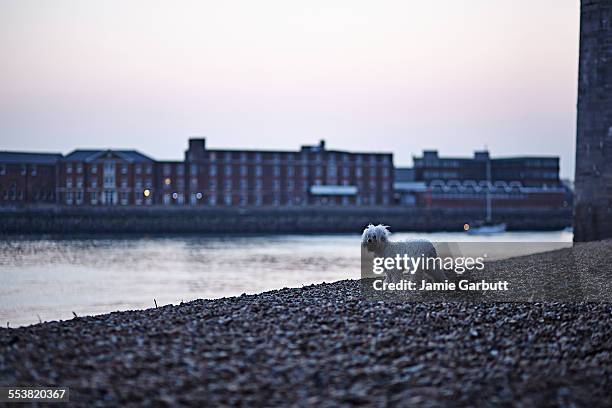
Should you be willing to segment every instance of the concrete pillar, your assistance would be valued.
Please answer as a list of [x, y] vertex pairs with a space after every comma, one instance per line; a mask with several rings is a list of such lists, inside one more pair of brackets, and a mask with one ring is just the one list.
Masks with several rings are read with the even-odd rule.
[[580, 51], [577, 112], [577, 130], [574, 221], [574, 238], [576, 242], [597, 240], [612, 238], [612, 0], [581, 0], [580, 32]]

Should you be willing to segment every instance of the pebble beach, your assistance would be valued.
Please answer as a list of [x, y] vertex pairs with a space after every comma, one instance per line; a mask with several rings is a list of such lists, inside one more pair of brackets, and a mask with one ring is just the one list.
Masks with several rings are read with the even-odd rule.
[[[361, 293], [359, 279], [335, 282], [214, 300], [202, 300], [144, 310], [120, 312], [11, 329], [0, 329], [0, 386], [69, 386], [72, 406], [186, 405], [207, 406], [466, 406], [612, 406], [612, 303], [598, 301], [552, 302], [392, 302], [365, 300]], [[554, 255], [542, 254], [520, 258], [521, 264], [546, 260], [544, 267], [555, 272], [554, 260], [563, 258], [563, 249]], [[604, 259], [612, 259], [612, 245], [610, 241], [587, 244]], [[505, 261], [504, 267], [511, 267], [513, 262]]]

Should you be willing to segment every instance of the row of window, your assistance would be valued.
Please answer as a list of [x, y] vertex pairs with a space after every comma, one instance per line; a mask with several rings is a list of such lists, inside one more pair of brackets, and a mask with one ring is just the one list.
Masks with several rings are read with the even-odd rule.
[[[30, 164], [30, 175], [33, 176], [37, 176], [38, 172], [38, 168], [36, 164], [32, 164], [31, 166]], [[20, 166], [20, 175], [24, 176], [27, 175], [28, 171], [28, 167], [25, 163]], [[5, 175], [8, 173], [8, 169], [7, 165], [4, 164], [0, 164], [0, 175]]]
[[[78, 188], [82, 188], [84, 184], [83, 177], [77, 177], [76, 182], [69, 176], [66, 180], [66, 188], [72, 188], [74, 185]], [[103, 184], [105, 188], [111, 188], [116, 186], [116, 180], [114, 176], [104, 176], [103, 180]], [[141, 188], [146, 185], [149, 189], [153, 186], [152, 179], [147, 179], [143, 181], [142, 179], [136, 179], [135, 184], [135, 188]], [[122, 178], [120, 185], [123, 189], [128, 187], [128, 178]], [[94, 188], [98, 188], [98, 180], [93, 178], [90, 182], [90, 187]]]
[[[104, 204], [113, 205], [118, 204], [125, 205], [129, 205], [129, 193], [124, 192], [104, 191], [100, 194], [97, 192], [89, 192], [89, 202], [91, 205]], [[78, 191], [74, 192], [65, 192], [65, 204], [70, 205], [75, 204], [79, 205], [84, 204], [84, 191]], [[153, 204], [152, 198], [145, 198], [142, 194], [132, 193], [134, 196], [134, 205], [149, 205]]]
[[[234, 196], [230, 194], [222, 195], [212, 195], [205, 197], [200, 193], [190, 195], [190, 205], [207, 204], [213, 206], [222, 205], [232, 206], [236, 201], [240, 205], [247, 205], [249, 201], [247, 195]], [[376, 195], [370, 195], [363, 197], [357, 197], [353, 199], [347, 196], [338, 198], [318, 197], [311, 200], [311, 204], [322, 205], [336, 204], [343, 205], [365, 205], [376, 204]], [[128, 193], [124, 193], [114, 194], [110, 193], [99, 195], [95, 193], [90, 193], [89, 200], [91, 205], [103, 204], [114, 205], [118, 204], [123, 205], [129, 205], [129, 197]], [[280, 195], [275, 195], [269, 198], [272, 205], [281, 205], [281, 202], [285, 205], [308, 205], [308, 197], [295, 196], [282, 201]], [[165, 194], [162, 201], [164, 205], [169, 205], [174, 204], [181, 205], [185, 204], [185, 196], [180, 193], [175, 193], [171, 194]], [[65, 204], [70, 205], [76, 204], [79, 205], [84, 204], [84, 193], [79, 191], [74, 193], [67, 192], [65, 198]], [[149, 198], [145, 199], [138, 195], [134, 195], [134, 205], [151, 205], [153, 201]], [[251, 202], [256, 205], [264, 205], [264, 195], [256, 195], [251, 197]], [[383, 204], [389, 204], [389, 197], [384, 196], [382, 199]]]
[[[337, 161], [349, 162], [352, 155], [357, 163], [369, 162], [370, 163], [377, 163], [379, 156], [382, 163], [391, 163], [390, 157], [386, 155], [368, 154], [330, 153], [324, 154], [327, 161]], [[235, 159], [241, 162], [247, 162], [250, 158], [256, 162], [263, 162], [264, 158], [263, 154], [259, 152], [209, 152], [207, 159], [212, 162], [219, 160], [230, 161]], [[323, 153], [316, 153], [314, 156], [310, 153], [305, 152], [301, 153], [273, 153], [270, 161], [274, 162], [289, 161], [287, 162], [297, 161], [306, 162], [311, 158], [318, 162], [322, 162], [324, 158]]]
[[[78, 174], [83, 174], [83, 164], [77, 162], [73, 167], [73, 163], [66, 163], [66, 173], [71, 174], [74, 172]], [[145, 165], [137, 164], [134, 167], [134, 172], [137, 174], [142, 174], [143, 172], [146, 174], [152, 174], [152, 165], [150, 164]], [[108, 173], [115, 172], [116, 168], [114, 162], [104, 162], [103, 167], [103, 172]], [[128, 174], [128, 164], [122, 164], [119, 166], [121, 174]], [[90, 172], [93, 174], [97, 174], [98, 170], [98, 165], [93, 163], [90, 167]]]
[[[329, 177], [336, 177], [339, 173], [345, 177], [349, 177], [352, 169], [348, 167], [338, 167], [334, 165], [328, 165], [326, 172]], [[292, 177], [299, 173], [303, 177], [307, 177], [311, 172], [308, 166], [296, 167], [298, 166], [289, 166], [285, 168], [287, 177]], [[223, 174], [226, 176], [231, 176], [233, 172], [234, 167], [230, 165], [225, 165], [223, 168]], [[242, 177], [248, 175], [250, 169], [245, 165], [239, 166], [239, 173]], [[213, 164], [209, 166], [209, 176], [216, 176], [218, 173], [218, 166]], [[362, 177], [364, 173], [364, 169], [360, 167], [356, 167], [354, 170], [356, 178]], [[314, 176], [323, 176], [323, 169], [320, 165], [314, 168]], [[281, 166], [273, 166], [273, 176], [280, 177], [281, 173]], [[259, 165], [255, 167], [255, 176], [263, 176], [263, 166]], [[390, 169], [387, 166], [382, 169], [382, 177], [389, 177], [390, 173]], [[371, 167], [367, 173], [372, 177], [376, 177], [377, 171], [376, 167]], [[192, 174], [197, 174], [197, 169], [191, 173]]]
[[[24, 200], [24, 194], [23, 190], [15, 188], [11, 188], [2, 191], [1, 196], [4, 201], [20, 201]], [[53, 201], [55, 196], [54, 191], [50, 189], [45, 190], [36, 190], [32, 192], [32, 197], [34, 201]]]

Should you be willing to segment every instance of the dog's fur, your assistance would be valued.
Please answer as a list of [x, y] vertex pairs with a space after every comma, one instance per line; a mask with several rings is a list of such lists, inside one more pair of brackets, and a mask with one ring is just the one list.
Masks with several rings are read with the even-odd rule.
[[[389, 227], [381, 224], [375, 226], [370, 223], [363, 232], [361, 242], [364, 249], [378, 257], [389, 257], [393, 258], [397, 255], [403, 256], [405, 253], [409, 257], [437, 257], [437, 252], [433, 244], [427, 240], [421, 239], [393, 242], [390, 239]], [[408, 274], [404, 274], [403, 270], [395, 268], [386, 272], [385, 282], [390, 283], [397, 283], [402, 279], [419, 281], [425, 279], [436, 281], [443, 281], [446, 277], [442, 271], [433, 271], [422, 269], [412, 275]]]

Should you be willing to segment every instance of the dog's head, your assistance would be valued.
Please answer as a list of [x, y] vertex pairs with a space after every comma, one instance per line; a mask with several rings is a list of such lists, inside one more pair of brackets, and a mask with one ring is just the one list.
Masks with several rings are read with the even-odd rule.
[[380, 224], [376, 226], [369, 224], [363, 232], [361, 242], [363, 247], [365, 247], [368, 251], [372, 252], [376, 252], [380, 250], [387, 244], [390, 233], [387, 229], [390, 227]]

